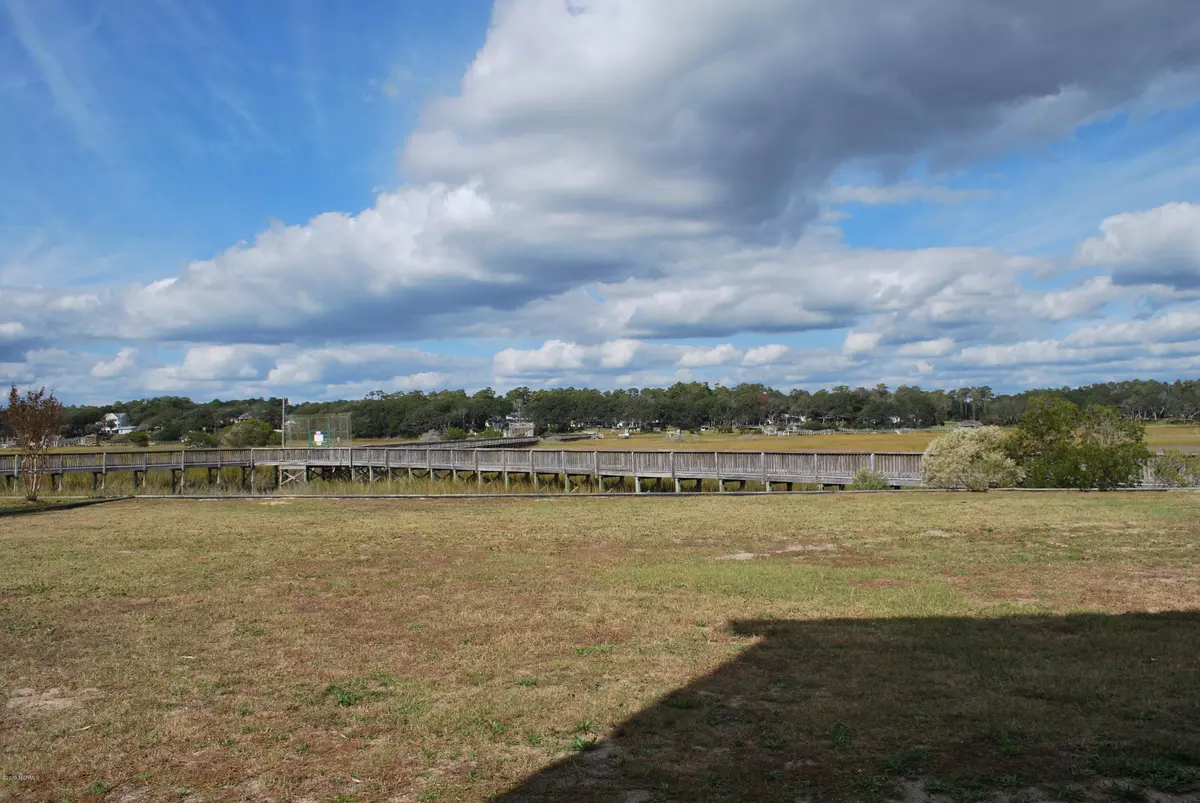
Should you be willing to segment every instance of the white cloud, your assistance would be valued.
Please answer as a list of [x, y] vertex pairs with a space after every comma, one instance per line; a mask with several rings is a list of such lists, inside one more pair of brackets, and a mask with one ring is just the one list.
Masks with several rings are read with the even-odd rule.
[[685, 368], [708, 367], [728, 364], [739, 360], [743, 353], [730, 344], [723, 344], [713, 347], [688, 347], [677, 361], [677, 365]]
[[493, 361], [495, 373], [500, 376], [516, 376], [546, 373], [580, 368], [583, 364], [584, 350], [576, 344], [552, 339], [535, 350], [505, 349], [495, 354]]
[[789, 353], [789, 347], [778, 344], [771, 344], [748, 349], [743, 360], [743, 366], [762, 366], [778, 362]]
[[851, 332], [846, 337], [843, 348], [846, 353], [853, 354], [864, 351], [868, 351], [876, 347], [881, 339], [880, 333], [874, 332]]
[[110, 360], [97, 362], [91, 369], [90, 373], [93, 378], [107, 378], [125, 375], [133, 369], [137, 352], [135, 348], [123, 348]]
[[1100, 225], [1102, 235], [1085, 241], [1077, 247], [1076, 258], [1081, 265], [1113, 268], [1113, 278], [1120, 283], [1158, 283], [1186, 289], [1200, 288], [1200, 205], [1185, 203], [1169, 203], [1146, 211], [1124, 213], [1107, 218]]
[[941, 356], [951, 353], [955, 347], [955, 341], [951, 338], [938, 338], [927, 340], [905, 343], [896, 350], [897, 356], [909, 356], [922, 357]]

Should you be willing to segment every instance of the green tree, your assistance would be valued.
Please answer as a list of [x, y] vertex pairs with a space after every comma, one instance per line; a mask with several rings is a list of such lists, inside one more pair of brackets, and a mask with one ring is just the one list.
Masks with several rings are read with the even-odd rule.
[[1060, 396], [1041, 394], [1030, 399], [1009, 445], [1009, 452], [1025, 471], [1025, 484], [1029, 487], [1050, 487], [1107, 490], [1135, 485], [1141, 477], [1143, 463], [1150, 455], [1144, 444], [1144, 422], [1123, 417], [1119, 409], [1109, 406], [1093, 405], [1082, 411], [1074, 402]]
[[237, 423], [227, 428], [220, 433], [220, 441], [222, 446], [233, 448], [244, 448], [265, 446], [275, 441], [273, 427], [268, 423], [258, 419], [249, 419]]

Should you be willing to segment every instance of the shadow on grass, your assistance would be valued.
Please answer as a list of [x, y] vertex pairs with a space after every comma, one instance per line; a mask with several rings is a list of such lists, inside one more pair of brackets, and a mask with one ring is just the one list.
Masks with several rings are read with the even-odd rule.
[[1158, 800], [1200, 800], [1200, 612], [1152, 614], [799, 621], [763, 620], [731, 622], [727, 636], [747, 643], [740, 656], [621, 723], [607, 739], [576, 738], [577, 752], [492, 799], [496, 803], [532, 801], [578, 802], [882, 800], [907, 793], [909, 801], [934, 793], [939, 800], [1145, 800], [1148, 789], [1165, 795]]

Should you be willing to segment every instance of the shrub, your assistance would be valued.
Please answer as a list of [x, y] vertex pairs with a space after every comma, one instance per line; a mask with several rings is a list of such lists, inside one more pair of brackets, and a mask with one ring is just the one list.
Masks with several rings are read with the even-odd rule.
[[495, 428], [487, 428], [481, 432], [479, 437], [487, 439], [499, 438], [504, 437], [503, 431]]
[[1116, 407], [1092, 406], [1084, 410], [1067, 400], [1048, 396], [1039, 396], [1031, 399], [1009, 445], [1009, 453], [1025, 470], [1025, 484], [1030, 487], [1049, 487], [1108, 490], [1137, 484], [1141, 476], [1143, 463], [1150, 455], [1144, 444], [1144, 423], [1124, 418]]
[[220, 443], [224, 446], [234, 448], [242, 448], [266, 446], [274, 440], [274, 430], [267, 422], [256, 419], [249, 419], [237, 423], [223, 430], [220, 434]]
[[459, 427], [448, 427], [442, 435], [442, 440], [449, 441], [463, 440], [467, 438], [468, 433], [463, 429]]
[[1200, 455], [1189, 455], [1177, 449], [1169, 449], [1151, 459], [1150, 465], [1155, 477], [1160, 484], [1172, 487], [1192, 487], [1200, 485]]
[[149, 446], [150, 442], [150, 433], [143, 431], [136, 431], [128, 434], [128, 441], [132, 444], [141, 448], [145, 448]]
[[849, 490], [886, 490], [890, 487], [885, 476], [868, 468], [865, 468], [858, 471], [848, 487]]
[[972, 491], [985, 491], [992, 487], [1012, 487], [1022, 480], [1022, 472], [1013, 459], [1005, 454], [1008, 437], [1000, 428], [991, 426], [974, 429], [958, 429], [932, 441], [924, 453], [922, 479], [924, 485], [941, 488], [965, 488]]

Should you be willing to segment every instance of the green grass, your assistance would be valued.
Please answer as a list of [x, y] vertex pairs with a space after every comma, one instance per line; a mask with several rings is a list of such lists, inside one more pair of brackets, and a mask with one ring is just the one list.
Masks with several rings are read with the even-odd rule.
[[1189, 494], [1013, 494], [579, 500], [130, 502], [6, 520], [0, 531], [0, 692], [8, 697], [0, 774], [38, 776], [2, 789], [14, 799], [109, 798], [239, 800], [619, 801], [627, 799], [709, 801], [881, 800], [926, 790], [956, 801], [1006, 799], [1188, 800], [1200, 793], [1200, 496]]

